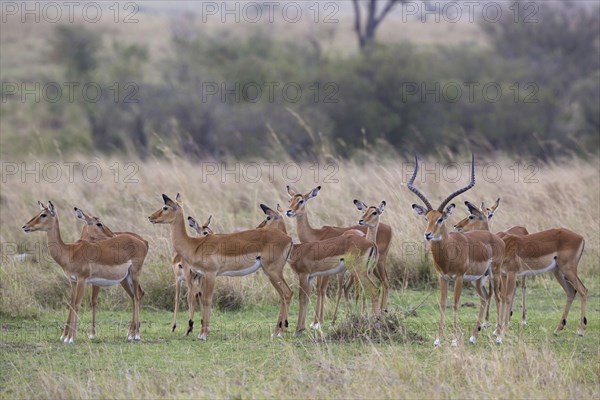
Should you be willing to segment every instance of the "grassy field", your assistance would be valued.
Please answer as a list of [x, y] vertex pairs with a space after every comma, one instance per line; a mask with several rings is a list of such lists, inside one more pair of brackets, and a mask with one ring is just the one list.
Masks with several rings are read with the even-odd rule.
[[[193, 337], [183, 338], [181, 330], [170, 334], [170, 312], [145, 309], [142, 315], [142, 342], [128, 344], [125, 339], [130, 314], [123, 311], [100, 312], [99, 337], [91, 342], [83, 334], [77, 345], [65, 345], [58, 342], [65, 311], [44, 312], [39, 320], [5, 319], [2, 323], [2, 378], [2, 398], [189, 398], [208, 397], [231, 398], [434, 398], [599, 398], [598, 344], [600, 337], [598, 285], [591, 285], [588, 335], [582, 339], [575, 334], [575, 317], [560, 336], [553, 336], [552, 331], [560, 315], [563, 298], [560, 288], [548, 279], [538, 279], [531, 287], [529, 323], [524, 329], [515, 322], [504, 345], [498, 347], [490, 337], [491, 329], [484, 330], [477, 345], [464, 344], [452, 349], [447, 342], [440, 348], [433, 348], [431, 338], [437, 319], [437, 293], [421, 290], [396, 291], [391, 299], [393, 314], [404, 332], [373, 342], [366, 339], [343, 342], [328, 340], [329, 322], [322, 334], [310, 332], [299, 338], [270, 339], [273, 315], [278, 311], [274, 304], [231, 312], [216, 312], [211, 336], [208, 342], [200, 342]], [[476, 301], [474, 290], [464, 292], [461, 323], [466, 339], [475, 320], [476, 309], [467, 305]], [[82, 316], [82, 331], [90, 323], [89, 311]], [[291, 315], [298, 315], [295, 301]], [[180, 323], [184, 325], [185, 317], [181, 314]]]
[[[559, 337], [552, 335], [565, 301], [564, 293], [550, 275], [529, 282], [528, 326], [521, 328], [516, 317], [503, 346], [496, 346], [488, 328], [474, 347], [466, 344], [451, 349], [449, 325], [445, 345], [435, 350], [432, 345], [437, 327], [439, 295], [431, 261], [422, 237], [423, 223], [409, 207], [418, 200], [403, 186], [412, 169], [410, 162], [395, 158], [376, 159], [366, 153], [362, 160], [340, 161], [334, 170], [323, 163], [297, 165], [303, 175], [297, 182], [282, 171], [288, 159], [256, 181], [247, 164], [228, 164], [231, 174], [208, 174], [208, 164], [193, 164], [178, 158], [128, 164], [126, 160], [82, 157], [67, 160], [76, 163], [72, 182], [63, 174], [62, 181], [50, 180], [49, 165], [68, 161], [39, 161], [40, 180], [36, 183], [34, 174], [21, 174], [24, 167], [18, 159], [19, 172], [8, 174], [7, 166], [15, 160], [3, 156], [3, 188], [0, 198], [2, 257], [0, 273], [1, 360], [0, 397], [5, 398], [221, 397], [252, 398], [278, 397], [456, 398], [469, 397], [598, 398], [600, 394], [600, 342], [598, 173], [598, 160], [569, 159], [557, 164], [522, 164], [518, 169], [510, 158], [478, 159], [476, 187], [456, 200], [457, 209], [449, 222], [454, 223], [466, 215], [461, 202], [502, 199], [494, 230], [520, 223], [535, 231], [562, 225], [584, 235], [587, 246], [578, 271], [589, 290], [586, 337], [577, 337], [576, 328], [581, 306], [576, 298], [566, 328]], [[149, 225], [145, 217], [162, 205], [160, 194], [182, 192], [188, 213], [202, 220], [212, 214], [214, 232], [227, 232], [254, 226], [264, 217], [257, 204], [288, 204], [284, 189], [289, 181], [304, 192], [319, 184], [324, 188], [308, 207], [313, 224], [353, 225], [360, 216], [351, 203], [355, 197], [374, 205], [385, 198], [388, 205], [381, 221], [392, 225], [395, 234], [388, 262], [394, 285], [389, 315], [385, 317], [383, 339], [372, 338], [375, 330], [360, 331], [343, 318], [336, 332], [327, 322], [322, 334], [307, 333], [301, 338], [270, 339], [277, 311], [277, 296], [263, 274], [240, 278], [219, 278], [217, 286], [224, 299], [233, 294], [235, 311], [223, 311], [232, 304], [217, 299], [208, 343], [182, 337], [187, 313], [180, 310], [178, 331], [172, 335], [170, 328], [174, 284], [168, 261], [172, 253], [167, 227]], [[66, 316], [68, 285], [59, 267], [44, 255], [46, 240], [44, 233], [24, 234], [19, 228], [37, 212], [36, 200], [52, 200], [58, 209], [64, 240], [76, 241], [81, 227], [71, 210], [74, 205], [101, 216], [112, 229], [135, 231], [148, 239], [151, 248], [141, 280], [147, 292], [143, 305], [141, 343], [126, 343], [125, 336], [130, 317], [129, 304], [119, 287], [100, 293], [98, 339], [91, 341], [85, 337], [91, 317], [87, 306], [81, 317], [79, 339], [75, 345], [64, 345], [57, 341]], [[417, 183], [434, 203], [467, 180], [466, 156], [443, 161], [460, 163], [462, 176], [457, 180], [448, 163], [434, 167], [434, 158], [424, 160], [424, 167], [440, 173], [420, 177]], [[463, 293], [460, 326], [466, 343], [476, 317], [475, 294], [470, 287]], [[294, 330], [297, 316], [297, 279], [288, 268], [285, 276], [294, 291], [290, 330]], [[84, 172], [94, 162], [104, 174], [95, 184]], [[27, 262], [18, 261], [17, 254], [29, 254]], [[289, 220], [288, 230], [295, 237], [295, 224]], [[30, 169], [36, 164], [32, 158], [24, 166]]]

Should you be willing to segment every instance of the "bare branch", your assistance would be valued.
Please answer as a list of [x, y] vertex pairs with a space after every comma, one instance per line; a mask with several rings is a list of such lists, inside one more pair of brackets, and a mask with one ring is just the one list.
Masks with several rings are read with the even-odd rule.
[[375, 20], [375, 27], [377, 27], [386, 16], [394, 7], [395, 5], [404, 1], [405, 0], [388, 0], [388, 1], [384, 8], [380, 14]]

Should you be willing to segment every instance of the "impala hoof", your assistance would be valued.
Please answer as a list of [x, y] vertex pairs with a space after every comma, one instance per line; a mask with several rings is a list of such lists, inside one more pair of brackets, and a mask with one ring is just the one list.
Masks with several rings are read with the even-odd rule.
[[469, 339], [469, 341], [471, 344], [475, 344], [477, 339], [475, 336], [471, 336]]
[[498, 336], [496, 339], [496, 343], [498, 344], [502, 344], [503, 340], [501, 336]]
[[206, 341], [207, 339], [207, 334], [200, 334], [198, 337], [198, 339], [202, 341]]
[[319, 323], [312, 323], [310, 326], [311, 329], [316, 330], [320, 330], [321, 328], [321, 324]]
[[302, 336], [303, 332], [304, 331], [296, 331], [294, 334], [295, 337], [299, 337]]
[[434, 342], [434, 346], [437, 347], [438, 347], [442, 344], [441, 343], [440, 339], [436, 339]]
[[279, 332], [278, 333], [274, 333], [272, 334], [272, 338], [283, 338], [283, 333]]
[[487, 321], [483, 322], [482, 326], [481, 324], [482, 329], [485, 329], [491, 326], [492, 325], [488, 322], [490, 321]]
[[578, 332], [578, 336], [583, 337], [584, 335], [584, 331], [581, 329], [579, 329]]
[[451, 342], [451, 347], [457, 347], [458, 344], [457, 339], [453, 339]]
[[522, 327], [523, 326], [526, 326], [527, 324], [527, 322], [524, 318], [521, 322]]
[[137, 333], [134, 337], [134, 341], [140, 341], [141, 339], [140, 335], [138, 334]]
[[96, 335], [94, 334], [90, 334], [88, 337], [88, 339], [92, 340], [96, 338]]
[[128, 342], [132, 342], [134, 340], [134, 336], [130, 334], [127, 338]]

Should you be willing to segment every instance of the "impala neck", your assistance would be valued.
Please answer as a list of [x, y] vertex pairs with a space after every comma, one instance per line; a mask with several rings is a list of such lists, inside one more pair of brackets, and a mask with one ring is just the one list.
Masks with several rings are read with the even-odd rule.
[[171, 224], [171, 239], [176, 252], [182, 255], [183, 259], [192, 259], [191, 254], [193, 250], [197, 245], [198, 240], [202, 240], [204, 238], [193, 238], [188, 235], [186, 229], [184, 218], [183, 207], [180, 213], [176, 216], [175, 220]]
[[297, 216], [297, 231], [298, 237], [301, 242], [307, 242], [319, 240], [315, 231], [310, 225], [308, 219], [307, 211], [305, 211]]
[[[445, 254], [449, 251], [456, 250], [456, 246], [451, 246], [447, 245], [453, 240], [450, 236], [447, 231], [445, 223], [440, 228], [441, 237], [440, 240], [434, 241], [430, 241], [430, 247], [435, 262], [437, 266], [446, 272], [446, 263], [449, 258]], [[456, 257], [455, 253], [452, 257]]]
[[49, 253], [56, 263], [57, 262], [64, 270], [68, 264], [70, 252], [68, 245], [65, 244], [61, 237], [60, 230], [58, 215], [55, 218], [54, 223], [52, 227], [47, 233], [47, 241], [48, 249]]
[[375, 243], [376, 241], [379, 222], [373, 227], [369, 226], [367, 228], [366, 239], [370, 241]]

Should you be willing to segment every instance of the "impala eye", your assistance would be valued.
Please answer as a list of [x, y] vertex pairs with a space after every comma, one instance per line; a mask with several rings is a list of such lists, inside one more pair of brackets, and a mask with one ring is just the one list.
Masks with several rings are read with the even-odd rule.
[[443, 222], [443, 218], [441, 216], [437, 221], [438, 224], [441, 224]]
[[297, 203], [299, 204], [303, 204], [304, 200], [301, 200]]
[[467, 217], [471, 220], [475, 218], [474, 217], [473, 215], [469, 215], [469, 217]]
[[374, 212], [373, 211], [372, 216], [375, 216], [379, 213], [375, 212]]
[[271, 219], [270, 215], [269, 217], [268, 215], [266, 218], [267, 221], [270, 221]]
[[100, 223], [97, 223], [96, 225], [97, 227], [101, 227], [104, 226]]
[[166, 207], [165, 205], [163, 208], [164, 211], [167, 211], [168, 209], [167, 205]]
[[45, 214], [41, 214], [40, 217], [45, 218], [47, 217], [47, 214], [43, 213]]

